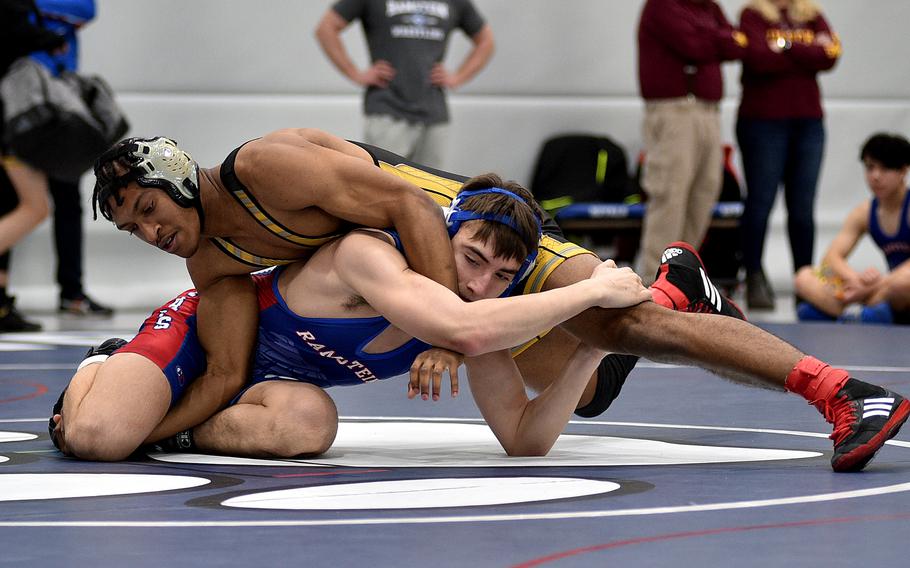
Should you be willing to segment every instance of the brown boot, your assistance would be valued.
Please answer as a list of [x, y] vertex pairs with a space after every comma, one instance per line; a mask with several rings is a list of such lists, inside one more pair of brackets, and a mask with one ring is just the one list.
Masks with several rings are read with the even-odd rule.
[[755, 272], [747, 273], [746, 280], [746, 293], [747, 305], [749, 309], [762, 310], [773, 310], [775, 306], [775, 301], [774, 292], [762, 269]]

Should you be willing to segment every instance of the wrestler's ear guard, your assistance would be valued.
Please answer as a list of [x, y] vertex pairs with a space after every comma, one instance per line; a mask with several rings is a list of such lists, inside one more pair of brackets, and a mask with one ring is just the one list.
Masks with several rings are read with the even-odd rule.
[[67, 389], [65, 387], [52, 408], [52, 412], [48, 426], [49, 436], [52, 442], [57, 449], [60, 449], [58, 442], [54, 434], [56, 424], [53, 418], [56, 415], [61, 413], [65, 394]]
[[133, 180], [143, 187], [163, 189], [179, 205], [186, 208], [197, 206], [199, 197], [198, 164], [171, 139], [164, 137], [153, 138], [129, 138], [121, 141], [97, 159], [94, 166], [94, 173], [96, 177], [93, 199], [95, 205], [101, 205], [102, 214], [108, 217], [102, 204]]

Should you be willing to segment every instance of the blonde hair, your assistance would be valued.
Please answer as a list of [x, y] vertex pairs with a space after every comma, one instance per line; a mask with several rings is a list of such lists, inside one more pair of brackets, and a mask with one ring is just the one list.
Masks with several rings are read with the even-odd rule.
[[[788, 9], [789, 18], [796, 23], [804, 23], [815, 19], [821, 12], [820, 6], [813, 0], [792, 0]], [[777, 23], [781, 20], [780, 9], [770, 0], [750, 0], [745, 6], [760, 13], [768, 22]]]

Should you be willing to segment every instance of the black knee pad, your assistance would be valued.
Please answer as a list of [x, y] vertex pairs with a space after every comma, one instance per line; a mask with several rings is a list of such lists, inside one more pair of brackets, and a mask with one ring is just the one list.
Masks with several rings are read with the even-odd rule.
[[597, 370], [597, 382], [594, 396], [588, 404], [575, 410], [575, 415], [586, 418], [592, 418], [600, 415], [607, 409], [618, 396], [627, 377], [638, 361], [639, 357], [631, 355], [619, 354], [609, 354], [601, 362]]

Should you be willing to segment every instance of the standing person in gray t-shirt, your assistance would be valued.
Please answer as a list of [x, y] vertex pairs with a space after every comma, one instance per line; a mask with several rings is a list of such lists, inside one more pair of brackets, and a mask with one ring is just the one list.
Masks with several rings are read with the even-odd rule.
[[[493, 32], [469, 0], [339, 0], [324, 15], [316, 30], [316, 37], [332, 63], [352, 81], [367, 88], [364, 96], [365, 141], [426, 165], [443, 167], [447, 126], [449, 119], [445, 91], [459, 87], [474, 77], [488, 62], [494, 50]], [[368, 44], [372, 65], [362, 71], [353, 63], [339, 35], [357, 17], [361, 20]], [[470, 38], [474, 46], [456, 72], [450, 73], [442, 64], [450, 31], [460, 27]]]

